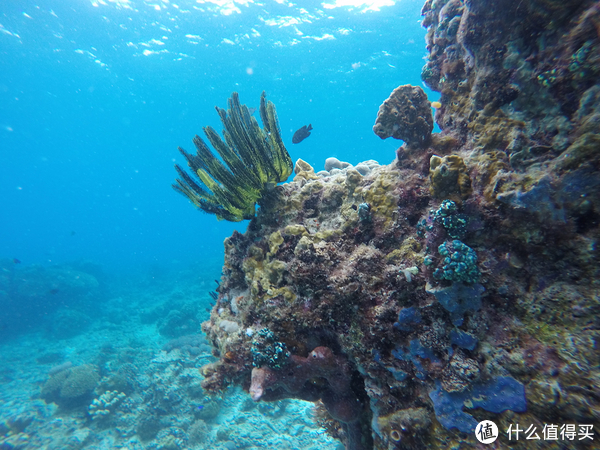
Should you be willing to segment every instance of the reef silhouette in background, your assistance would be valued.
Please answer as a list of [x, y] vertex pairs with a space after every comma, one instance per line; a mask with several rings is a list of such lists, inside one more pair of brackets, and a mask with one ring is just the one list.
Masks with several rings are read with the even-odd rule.
[[192, 203], [205, 212], [215, 215], [220, 219], [236, 222], [254, 217], [256, 204], [276, 184], [287, 180], [293, 169], [291, 158], [282, 140], [274, 103], [266, 101], [265, 91], [261, 94], [260, 113], [263, 124], [262, 130], [247, 106], [240, 104], [238, 92], [234, 92], [228, 102], [228, 110], [216, 107], [224, 127], [225, 142], [211, 126], [203, 127], [204, 133], [223, 161], [219, 160], [204, 141], [197, 134], [193, 140], [197, 150], [196, 155], [186, 152], [182, 147], [178, 148], [187, 161], [193, 175], [188, 174], [182, 167], [176, 164], [175, 168], [180, 176], [172, 186], [175, 190], [188, 198]]

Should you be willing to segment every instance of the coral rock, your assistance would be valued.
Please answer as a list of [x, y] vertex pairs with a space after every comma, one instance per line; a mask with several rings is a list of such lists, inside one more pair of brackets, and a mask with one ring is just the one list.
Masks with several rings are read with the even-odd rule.
[[470, 178], [465, 164], [461, 157], [457, 155], [449, 155], [442, 157], [433, 154], [430, 160], [430, 169], [429, 173], [430, 181], [430, 191], [433, 196], [440, 199], [450, 199], [456, 201], [464, 200], [470, 195], [472, 191]]
[[433, 128], [433, 120], [430, 103], [425, 93], [420, 87], [409, 85], [405, 85], [397, 87], [380, 107], [373, 130], [380, 138], [385, 139], [391, 137], [405, 141], [410, 146], [422, 147], [429, 141]]
[[[256, 367], [252, 369], [250, 392], [251, 398], [255, 401], [264, 400], [275, 400], [283, 398], [297, 398], [312, 401], [320, 399], [332, 418], [343, 423], [347, 437], [347, 449], [359, 450], [364, 448], [361, 443], [361, 426], [357, 422], [362, 410], [362, 405], [351, 387], [351, 372], [349, 364], [345, 358], [337, 356], [327, 347], [317, 347], [306, 358], [296, 355], [291, 355], [287, 366], [281, 369], [275, 370], [268, 367]], [[327, 384], [316, 381], [323, 378]]]
[[350, 163], [345, 162], [341, 161], [334, 157], [331, 157], [326, 159], [325, 164], [325, 169], [326, 171], [330, 171], [333, 169], [343, 169], [350, 166]]
[[95, 366], [88, 364], [66, 369], [52, 375], [46, 382], [42, 389], [41, 396], [47, 403], [53, 402], [64, 408], [74, 408], [90, 404], [92, 394], [99, 381], [99, 376]]
[[298, 159], [295, 164], [294, 171], [295, 176], [294, 179], [296, 181], [302, 179], [309, 180], [314, 179], [318, 179], [318, 177], [315, 173], [313, 167], [309, 164], [301, 159]]
[[[400, 86], [382, 106], [374, 130], [382, 139], [392, 136], [406, 141], [393, 164], [341, 167], [333, 160], [315, 179], [304, 176], [280, 186], [243, 235], [236, 233], [225, 242], [225, 259], [218, 300], [204, 329], [221, 360], [205, 369], [204, 388], [215, 392], [235, 383], [249, 389], [253, 398], [267, 401], [290, 397], [324, 401], [330, 416], [329, 434], [345, 442], [347, 450], [474, 448], [478, 445], [473, 432], [479, 420], [490, 417], [505, 431], [510, 424], [597, 423], [600, 409], [598, 335], [600, 327], [600, 260], [597, 249], [600, 238], [600, 140], [600, 99], [598, 27], [600, 11], [597, 0], [439, 0], [427, 0], [423, 11], [429, 55], [422, 76], [427, 85], [440, 92], [442, 106], [434, 115], [443, 133], [432, 134], [431, 106], [419, 88]], [[218, 324], [234, 318], [242, 330], [269, 328], [290, 353], [289, 364], [276, 368], [262, 363], [253, 369], [252, 338], [245, 333], [227, 334]], [[317, 348], [329, 349], [348, 376], [335, 376], [326, 353], [321, 367], [304, 357]], [[229, 301], [246, 291], [242, 302]]]

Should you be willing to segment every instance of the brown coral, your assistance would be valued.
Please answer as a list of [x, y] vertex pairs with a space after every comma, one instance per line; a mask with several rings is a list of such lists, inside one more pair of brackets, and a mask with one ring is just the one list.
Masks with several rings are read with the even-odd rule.
[[430, 170], [429, 174], [431, 183], [430, 188], [431, 194], [438, 199], [450, 199], [456, 201], [464, 200], [470, 195], [472, 191], [470, 178], [465, 164], [461, 157], [457, 155], [447, 155], [442, 158], [434, 154], [430, 160]]
[[421, 407], [405, 409], [396, 411], [388, 415], [377, 418], [377, 423], [380, 430], [380, 434], [388, 444], [393, 444], [401, 442], [404, 445], [415, 445], [416, 437], [425, 432], [432, 423], [427, 410]]
[[395, 89], [390, 96], [380, 107], [373, 130], [382, 140], [391, 137], [402, 140], [410, 146], [422, 147], [429, 142], [433, 128], [433, 120], [430, 103], [424, 91], [419, 86], [403, 85]]

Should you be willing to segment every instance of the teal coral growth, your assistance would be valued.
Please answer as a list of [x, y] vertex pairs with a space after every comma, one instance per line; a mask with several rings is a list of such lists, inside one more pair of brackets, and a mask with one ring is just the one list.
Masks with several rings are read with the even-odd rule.
[[593, 48], [593, 41], [586, 41], [577, 52], [574, 53], [571, 58], [570, 63], [568, 68], [570, 72], [575, 73], [577, 78], [583, 78], [587, 76], [592, 74], [594, 70], [593, 64], [588, 62], [588, 57]]
[[443, 226], [449, 236], [454, 239], [460, 239], [466, 234], [468, 223], [468, 218], [463, 214], [459, 214], [457, 206], [455, 202], [451, 200], [444, 200], [441, 204], [439, 208], [435, 211], [433, 216], [434, 220]]
[[440, 245], [438, 249], [440, 256], [444, 257], [443, 262], [444, 264], [442, 268], [437, 268], [433, 274], [434, 278], [441, 280], [445, 280], [455, 282], [462, 282], [470, 284], [476, 283], [479, 279], [480, 273], [477, 267], [477, 256], [474, 250], [459, 240], [448, 241]]
[[261, 367], [266, 366], [275, 369], [280, 369], [289, 363], [290, 353], [284, 343], [276, 341], [273, 332], [267, 328], [263, 328], [257, 332], [251, 350], [253, 358], [253, 365], [256, 367]]
[[216, 108], [224, 127], [224, 142], [212, 127], [204, 127], [205, 134], [224, 162], [220, 161], [198, 135], [193, 140], [198, 152], [194, 155], [189, 153], [179, 146], [179, 150], [186, 159], [195, 177], [190, 176], [181, 166], [174, 165], [180, 177], [173, 186], [175, 190], [184, 195], [195, 205], [207, 213], [215, 214], [217, 218], [235, 222], [250, 219], [255, 216], [255, 205], [275, 184], [287, 180], [292, 171], [292, 160], [282, 141], [275, 107], [272, 102], [267, 102], [264, 91], [261, 96], [260, 113], [263, 124], [262, 130], [247, 106], [240, 104], [238, 93], [234, 92], [228, 102], [229, 110]]
[[548, 88], [555, 84], [558, 78], [558, 73], [557, 69], [553, 68], [555, 69], [548, 70], [542, 73], [537, 76], [537, 79], [543, 86]]

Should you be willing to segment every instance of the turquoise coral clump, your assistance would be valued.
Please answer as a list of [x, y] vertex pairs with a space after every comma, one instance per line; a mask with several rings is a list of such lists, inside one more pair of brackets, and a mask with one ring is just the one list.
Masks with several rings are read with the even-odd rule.
[[444, 265], [434, 271], [433, 277], [438, 280], [445, 280], [453, 282], [463, 282], [469, 284], [476, 283], [481, 275], [477, 267], [477, 256], [474, 250], [459, 240], [453, 240], [452, 242], [448, 241], [440, 245], [438, 249], [440, 256], [444, 257], [443, 261]]
[[371, 222], [371, 206], [367, 203], [362, 202], [358, 207], [358, 213], [359, 221], [362, 223], [367, 223]]
[[545, 87], [549, 88], [554, 85], [558, 78], [558, 72], [556, 68], [549, 70], [539, 74], [537, 77], [538, 82], [544, 86]]
[[593, 71], [593, 65], [587, 61], [589, 53], [593, 49], [593, 45], [592, 41], [586, 41], [577, 52], [572, 55], [568, 68], [570, 72], [575, 73], [578, 78], [583, 78], [587, 75], [591, 75]]
[[275, 369], [279, 369], [283, 367], [289, 362], [290, 354], [285, 344], [276, 340], [272, 331], [267, 328], [263, 328], [257, 332], [251, 350], [253, 358], [253, 365], [256, 367], [261, 367], [266, 366]]
[[438, 209], [433, 213], [433, 219], [438, 223], [443, 226], [449, 236], [454, 239], [460, 239], [466, 234], [468, 222], [468, 218], [463, 214], [459, 214], [457, 206], [455, 202], [451, 200], [444, 200]]

